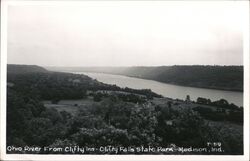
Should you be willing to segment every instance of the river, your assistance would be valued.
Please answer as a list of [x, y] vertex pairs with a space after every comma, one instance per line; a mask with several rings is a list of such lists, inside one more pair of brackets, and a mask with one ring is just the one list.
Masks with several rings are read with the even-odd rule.
[[109, 84], [114, 84], [120, 87], [126, 87], [136, 89], [151, 89], [152, 91], [165, 97], [183, 99], [185, 99], [187, 95], [190, 95], [190, 99], [195, 100], [195, 102], [198, 97], [208, 98], [214, 101], [218, 100], [222, 98], [227, 100], [229, 103], [233, 103], [239, 106], [243, 106], [243, 92], [228, 91], [220, 90], [208, 89], [202, 88], [188, 87], [182, 86], [163, 83], [151, 80], [141, 79], [137, 78], [118, 75], [100, 73], [78, 72], [70, 72], [72, 73], [79, 74], [83, 74], [87, 75], [92, 78], [104, 83]]

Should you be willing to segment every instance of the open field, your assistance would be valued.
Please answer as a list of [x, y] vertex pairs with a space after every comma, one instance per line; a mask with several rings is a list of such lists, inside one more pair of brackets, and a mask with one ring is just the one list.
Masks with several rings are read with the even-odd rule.
[[75, 116], [79, 110], [80, 109], [93, 104], [93, 99], [90, 97], [89, 97], [85, 99], [68, 100], [61, 100], [56, 104], [51, 103], [51, 101], [43, 101], [45, 107], [50, 108], [54, 108], [58, 110], [59, 112], [64, 111], [71, 113], [74, 117]]

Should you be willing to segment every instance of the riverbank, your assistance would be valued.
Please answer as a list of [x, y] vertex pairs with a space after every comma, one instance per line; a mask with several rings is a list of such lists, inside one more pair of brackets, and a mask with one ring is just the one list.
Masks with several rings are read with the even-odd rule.
[[148, 67], [144, 66], [136, 67], [48, 67], [48, 69], [57, 70], [62, 70], [70, 72], [76, 71], [83, 72], [90, 72], [112, 74], [121, 75], [138, 78], [158, 81], [159, 82], [165, 83], [182, 86], [202, 88], [223, 90], [230, 91], [236, 91], [243, 92], [243, 66], [214, 66], [192, 65], [177, 65], [173, 66], [166, 66]]
[[229, 103], [233, 103], [239, 106], [243, 106], [243, 92], [229, 91], [210, 89], [200, 88], [181, 86], [163, 83], [151, 80], [148, 80], [139, 78], [129, 77], [121, 75], [117, 75], [100, 73], [78, 72], [71, 72], [71, 73], [88, 75], [90, 77], [104, 83], [109, 84], [114, 84], [122, 88], [129, 87], [129, 88], [138, 89], [150, 89], [154, 92], [163, 96], [175, 99], [185, 99], [187, 95], [190, 95], [191, 99], [191, 100], [196, 101], [198, 97], [208, 98], [209, 99], [213, 101], [215, 101], [221, 99], [226, 99]]

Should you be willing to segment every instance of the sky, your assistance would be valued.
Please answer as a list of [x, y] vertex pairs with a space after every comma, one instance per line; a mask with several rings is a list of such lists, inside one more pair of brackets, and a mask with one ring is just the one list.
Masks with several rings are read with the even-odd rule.
[[73, 2], [65, 4], [61, 3], [35, 4], [24, 4], [12, 5], [8, 7], [8, 20], [7, 24], [8, 44], [7, 62], [10, 64], [32, 64], [44, 66], [151, 66], [174, 65], [243, 65], [243, 38], [242, 29], [244, 21], [245, 8], [243, 2], [229, 1], [223, 1], [219, 2], [213, 1], [191, 1], [187, 2], [179, 1], [159, 1], [155, 2], [145, 1], [144, 2], [136, 1], [103, 2], [99, 1], [91, 2], [86, 1], [77, 3]]

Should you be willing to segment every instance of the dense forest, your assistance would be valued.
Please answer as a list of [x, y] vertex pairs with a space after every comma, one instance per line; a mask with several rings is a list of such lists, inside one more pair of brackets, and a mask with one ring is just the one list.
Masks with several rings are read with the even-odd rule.
[[50, 69], [58, 70], [71, 71], [94, 72], [100, 72], [112, 74], [116, 74], [147, 79], [154, 80], [166, 83], [187, 86], [195, 87], [216, 89], [236, 91], [243, 91], [243, 66], [203, 66], [199, 65], [185, 66], [181, 66], [170, 66], [148, 67], [69, 67], [59, 68], [54, 67], [50, 67]]
[[[115, 154], [225, 154], [237, 155], [243, 154], [243, 107], [239, 107], [222, 99], [217, 101], [212, 102], [208, 99], [204, 98], [198, 98], [197, 101], [190, 101], [189, 96], [184, 100], [174, 100], [170, 98], [164, 98], [148, 89], [142, 90], [136, 90], [128, 88], [121, 88], [114, 85], [108, 85], [97, 81], [87, 76], [83, 75], [48, 71], [38, 66], [8, 65], [7, 70], [7, 146], [23, 146], [56, 147], [77, 146], [100, 147], [98, 146], [131, 147], [145, 147], [149, 146], [156, 147], [174, 147], [174, 149], [195, 147], [199, 148], [206, 147], [208, 151], [179, 151], [167, 152], [161, 151], [148, 153], [143, 151], [137, 152], [119, 152]], [[92, 152], [87, 152], [91, 154], [114, 154], [114, 152], [104, 152], [99, 150]], [[43, 151], [37, 153], [65, 153], [67, 152]], [[213, 151], [212, 149], [217, 147], [220, 143], [222, 151]], [[208, 145], [208, 142], [219, 143], [215, 145]], [[35, 153], [21, 151], [20, 153]]]

